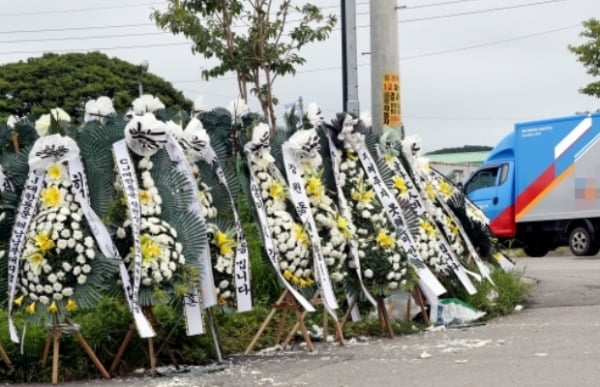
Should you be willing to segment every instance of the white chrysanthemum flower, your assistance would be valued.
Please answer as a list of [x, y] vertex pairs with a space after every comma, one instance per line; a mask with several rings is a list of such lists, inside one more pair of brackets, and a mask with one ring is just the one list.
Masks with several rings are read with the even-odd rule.
[[133, 101], [132, 105], [132, 109], [135, 114], [139, 116], [143, 115], [147, 113], [152, 113], [157, 110], [164, 109], [165, 105], [161, 102], [159, 98], [149, 94], [144, 94]]
[[92, 249], [87, 249], [85, 252], [86, 256], [90, 259], [93, 259], [95, 256], [95, 251]]
[[108, 96], [102, 96], [95, 100], [88, 100], [85, 105], [84, 122], [95, 121], [93, 120], [99, 121], [102, 123], [106, 122], [107, 117], [116, 114], [112, 101]]
[[45, 114], [39, 117], [39, 118], [35, 123], [35, 127], [36, 131], [41, 138], [47, 134], [50, 127], [52, 118], [56, 121], [61, 122], [71, 122], [71, 117], [63, 109], [59, 108], [55, 108], [50, 110], [50, 114]]
[[92, 248], [94, 246], [94, 242], [92, 237], [88, 236], [84, 238], [84, 245], [88, 248]]
[[86, 283], [87, 278], [88, 277], [82, 274], [77, 277], [77, 282], [82, 285]]
[[371, 113], [368, 111], [364, 112], [363, 111], [360, 115], [360, 119], [368, 129], [370, 127], [372, 126], [372, 120]]
[[366, 269], [364, 272], [364, 276], [367, 278], [372, 278], [373, 276], [373, 271], [370, 269]]
[[227, 109], [231, 115], [232, 119], [232, 123], [239, 123], [241, 120], [241, 118], [250, 113], [249, 107], [246, 104], [245, 100], [239, 97], [238, 99], [231, 101], [228, 106]]
[[49, 302], [49, 298], [46, 296], [40, 296], [39, 298], [39, 302], [44, 305], [47, 305]]
[[71, 297], [73, 294], [73, 289], [70, 287], [64, 287], [62, 290], [62, 295], [66, 297]]
[[12, 115], [10, 115], [7, 120], [6, 124], [9, 128], [14, 129], [15, 125], [21, 120], [16, 116]]

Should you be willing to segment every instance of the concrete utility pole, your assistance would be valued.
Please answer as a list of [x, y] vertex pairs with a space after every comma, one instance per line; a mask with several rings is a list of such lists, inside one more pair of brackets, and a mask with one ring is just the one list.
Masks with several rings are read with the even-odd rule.
[[342, 58], [343, 80], [343, 111], [356, 114], [357, 116], [360, 115], [358, 90], [357, 56], [356, 33], [356, 0], [341, 0], [341, 20], [342, 42]]
[[398, 41], [398, 29], [396, 9], [396, 0], [379, 0], [370, 2], [370, 23], [371, 65], [371, 102], [373, 129], [375, 133], [380, 134], [384, 125], [392, 127], [400, 131], [402, 126], [400, 103], [400, 87]]

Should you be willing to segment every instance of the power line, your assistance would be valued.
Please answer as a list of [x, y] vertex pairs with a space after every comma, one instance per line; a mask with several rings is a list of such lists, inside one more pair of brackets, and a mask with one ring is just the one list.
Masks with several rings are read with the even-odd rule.
[[76, 49], [58, 49], [49, 51], [31, 50], [9, 51], [4, 52], [0, 52], [0, 55], [28, 54], [55, 53], [84, 52], [108, 50], [130, 49], [141, 48], [168, 47], [176, 46], [191, 45], [191, 42], [183, 42], [179, 43], [157, 43], [145, 45], [114, 46], [110, 47], [101, 47]]
[[[580, 27], [580, 24], [576, 24], [549, 30], [543, 31], [500, 40], [493, 41], [467, 46], [419, 54], [410, 56], [400, 57], [401, 61], [440, 55], [463, 51], [490, 46], [521, 40], [528, 39], [534, 37], [541, 36], [553, 33]], [[332, 66], [330, 67], [326, 67], [307, 70], [297, 72], [297, 74], [319, 72], [324, 71], [339, 70], [341, 66]], [[188, 83], [202, 81], [202, 79], [189, 79], [187, 80], [177, 80], [172, 82], [181, 83]], [[369, 66], [371, 63], [359, 63], [357, 67]], [[224, 80], [235, 79], [234, 77], [218, 78], [217, 80]]]
[[103, 35], [77, 36], [79, 37], [50, 38], [42, 39], [37, 38], [35, 39], [3, 40], [0, 40], [0, 44], [20, 43], [33, 42], [44, 42], [57, 41], [80, 40], [97, 39], [130, 37], [143, 36], [164, 35], [172, 33], [166, 32], [152, 32], [150, 33], [137, 33], [125, 34]]
[[477, 1], [481, 1], [479, 0], [454, 0], [450, 1], [446, 1], [442, 2], [425, 4], [413, 6], [406, 6], [401, 8], [401, 9], [406, 10], [412, 10], [426, 8], [435, 7], [439, 6], [450, 5], [469, 2]]
[[568, 1], [569, 0], [546, 0], [532, 3], [522, 4], [492, 8], [482, 9], [483, 10], [467, 11], [463, 12], [440, 15], [424, 17], [409, 19], [399, 20], [398, 23], [407, 23], [420, 21], [433, 20], [462, 16], [501, 11], [512, 9], [523, 8], [542, 5], [553, 3]]
[[437, 51], [409, 56], [401, 57], [400, 60], [410, 60], [420, 58], [440, 55], [479, 48], [501, 44], [530, 38], [540, 36], [571, 29], [575, 28], [580, 27], [579, 23], [574, 25], [572, 25], [550, 30], [520, 36], [516, 37], [493, 41], [467, 46], [451, 49]]
[[53, 28], [30, 30], [18, 30], [4, 31], [0, 31], [0, 34], [29, 33], [50, 32], [78, 31], [87, 30], [101, 29], [114, 28], [124, 28], [146, 26], [155, 26], [151, 23], [140, 23], [138, 24], [134, 24], [112, 25], [96, 26], [76, 27], [57, 28]]
[[127, 5], [111, 6], [97, 7], [79, 8], [59, 10], [43, 11], [27, 12], [8, 14], [2, 14], [1, 17], [9, 17], [32, 16], [39, 15], [58, 14], [73, 13], [95, 11], [102, 10], [119, 9], [130, 8], [143, 7], [147, 7], [155, 5], [161, 5], [165, 4], [164, 2], [151, 3], [135, 4]]

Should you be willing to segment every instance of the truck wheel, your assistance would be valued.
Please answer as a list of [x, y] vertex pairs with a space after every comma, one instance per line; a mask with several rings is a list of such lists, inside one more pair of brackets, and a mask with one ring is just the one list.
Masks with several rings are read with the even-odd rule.
[[523, 249], [526, 254], [530, 257], [542, 257], [546, 255], [549, 251], [549, 247], [546, 246], [539, 242], [536, 242], [532, 241], [526, 245]]
[[582, 256], [595, 255], [598, 251], [598, 247], [597, 242], [593, 240], [593, 236], [589, 230], [585, 227], [580, 226], [573, 229], [570, 234], [569, 239], [569, 246], [573, 254], [577, 256]]

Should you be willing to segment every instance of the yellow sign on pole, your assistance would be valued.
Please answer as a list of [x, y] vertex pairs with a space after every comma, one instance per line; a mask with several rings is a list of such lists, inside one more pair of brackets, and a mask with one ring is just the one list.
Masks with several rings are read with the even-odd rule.
[[383, 73], [383, 80], [382, 119], [382, 124], [388, 126], [395, 128], [400, 128], [401, 124], [400, 92], [400, 78], [399, 73], [395, 72]]

